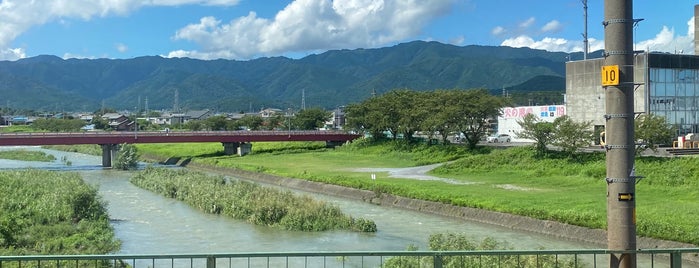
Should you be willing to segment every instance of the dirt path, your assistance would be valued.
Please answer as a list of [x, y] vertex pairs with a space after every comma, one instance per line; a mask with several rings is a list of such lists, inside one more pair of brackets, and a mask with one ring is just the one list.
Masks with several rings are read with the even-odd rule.
[[435, 168], [440, 166], [444, 164], [444, 163], [435, 164], [415, 167], [401, 168], [362, 168], [352, 169], [352, 171], [359, 172], [373, 173], [382, 172], [387, 172], [391, 178], [410, 179], [419, 180], [440, 181], [451, 184], [474, 184], [471, 182], [466, 182], [448, 178], [444, 178], [428, 175], [427, 173]]

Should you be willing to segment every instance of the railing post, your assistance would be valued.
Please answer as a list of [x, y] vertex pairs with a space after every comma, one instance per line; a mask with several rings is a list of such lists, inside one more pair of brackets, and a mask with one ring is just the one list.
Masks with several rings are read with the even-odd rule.
[[434, 255], [433, 262], [433, 267], [436, 268], [442, 268], [443, 266], [442, 260], [442, 256], [440, 255]]
[[682, 256], [680, 252], [673, 252], [671, 253], [670, 254], [670, 268], [681, 268], [682, 266]]
[[212, 257], [214, 256], [208, 256], [206, 260], [206, 267], [209, 268], [216, 268], [216, 258]]

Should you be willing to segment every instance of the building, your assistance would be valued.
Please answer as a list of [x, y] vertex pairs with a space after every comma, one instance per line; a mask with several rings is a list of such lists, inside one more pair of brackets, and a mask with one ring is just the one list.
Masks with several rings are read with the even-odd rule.
[[532, 142], [532, 140], [519, 138], [517, 134], [523, 130], [519, 123], [528, 114], [534, 114], [541, 122], [553, 122], [555, 119], [567, 114], [565, 105], [547, 105], [545, 106], [533, 106], [511, 107], [503, 108], [501, 115], [498, 118], [497, 134], [509, 134], [512, 138], [512, 142]]
[[[688, 54], [676, 54], [653, 52], [647, 52], [637, 53], [634, 57], [634, 111], [635, 115], [644, 114], [653, 114], [665, 117], [668, 124], [676, 127], [678, 136], [690, 133], [699, 133], [699, 55], [699, 35], [695, 34], [694, 40], [695, 48], [694, 55]], [[566, 105], [568, 116], [577, 121], [591, 121], [596, 131], [601, 131], [605, 125], [605, 93], [601, 83], [601, 69], [605, 59], [599, 59], [566, 62]], [[699, 5], [695, 5], [694, 9], [695, 17], [695, 32], [699, 32]]]
[[[664, 116], [669, 124], [675, 126], [678, 130], [678, 135], [683, 135], [689, 133], [699, 133], [699, 56], [678, 54], [645, 52], [634, 56], [634, 114], [640, 114], [651, 113], [657, 115]], [[597, 131], [603, 129], [605, 124], [605, 93], [601, 83], [601, 69], [604, 64], [604, 59], [594, 59], [581, 61], [566, 62], [566, 108], [569, 116], [577, 121], [591, 121]]]

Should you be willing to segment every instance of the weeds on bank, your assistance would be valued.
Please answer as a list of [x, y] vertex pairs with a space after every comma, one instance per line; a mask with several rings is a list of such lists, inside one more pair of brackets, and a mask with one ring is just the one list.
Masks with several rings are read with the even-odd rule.
[[38, 151], [18, 150], [10, 150], [6, 151], [0, 151], [0, 159], [5, 159], [25, 161], [29, 161], [50, 162], [56, 160], [56, 159], [53, 155], [47, 154], [43, 152]]
[[[462, 256], [456, 255], [450, 256], [441, 256], [442, 267], [566, 267], [585, 267], [578, 263], [572, 257], [560, 257], [556, 255], [532, 255], [528, 256], [506, 255], [468, 255]], [[514, 249], [505, 242], [500, 242], [491, 237], [487, 237], [480, 242], [473, 239], [464, 234], [456, 233], [440, 233], [429, 236], [429, 250], [436, 251], [481, 251], [510, 250]], [[403, 256], [401, 257], [392, 257], [388, 259], [383, 267], [391, 268], [394, 267], [430, 267], [434, 261], [432, 256], [419, 257], [415, 256]], [[410, 246], [407, 250], [412, 251], [418, 250], [416, 246]]]
[[65, 254], [104, 254], [118, 250], [120, 245], [114, 234], [109, 222], [105, 203], [98, 197], [96, 189], [83, 182], [77, 173], [44, 171], [40, 170], [25, 170], [21, 171], [0, 171], [0, 255]]
[[244, 181], [228, 180], [221, 176], [213, 176], [198, 172], [181, 169], [176, 170], [170, 169], [148, 167], [131, 178], [131, 182], [140, 187], [184, 202], [205, 212], [215, 214], [221, 214], [237, 219], [245, 220], [253, 224], [271, 226], [288, 230], [305, 231], [322, 231], [338, 229], [343, 229], [364, 232], [376, 232], [376, 226], [373, 221], [344, 215], [338, 207], [311, 198], [307, 196], [298, 196], [288, 191], [279, 190]]

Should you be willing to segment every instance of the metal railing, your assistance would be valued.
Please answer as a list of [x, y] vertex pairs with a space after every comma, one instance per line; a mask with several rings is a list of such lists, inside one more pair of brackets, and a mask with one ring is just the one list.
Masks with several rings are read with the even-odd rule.
[[21, 256], [0, 256], [0, 268], [31, 267], [154, 267], [200, 267], [213, 268], [236, 267], [432, 267], [436, 268], [449, 267], [608, 267], [610, 254], [635, 254], [638, 261], [638, 267], [667, 267], [671, 268], [690, 267], [698, 267], [699, 248], [684, 248], [680, 249], [655, 249], [628, 251], [597, 249], [567, 250], [513, 250], [481, 251], [390, 251], [368, 252], [302, 252], [203, 254], [134, 255], [87, 255]]

